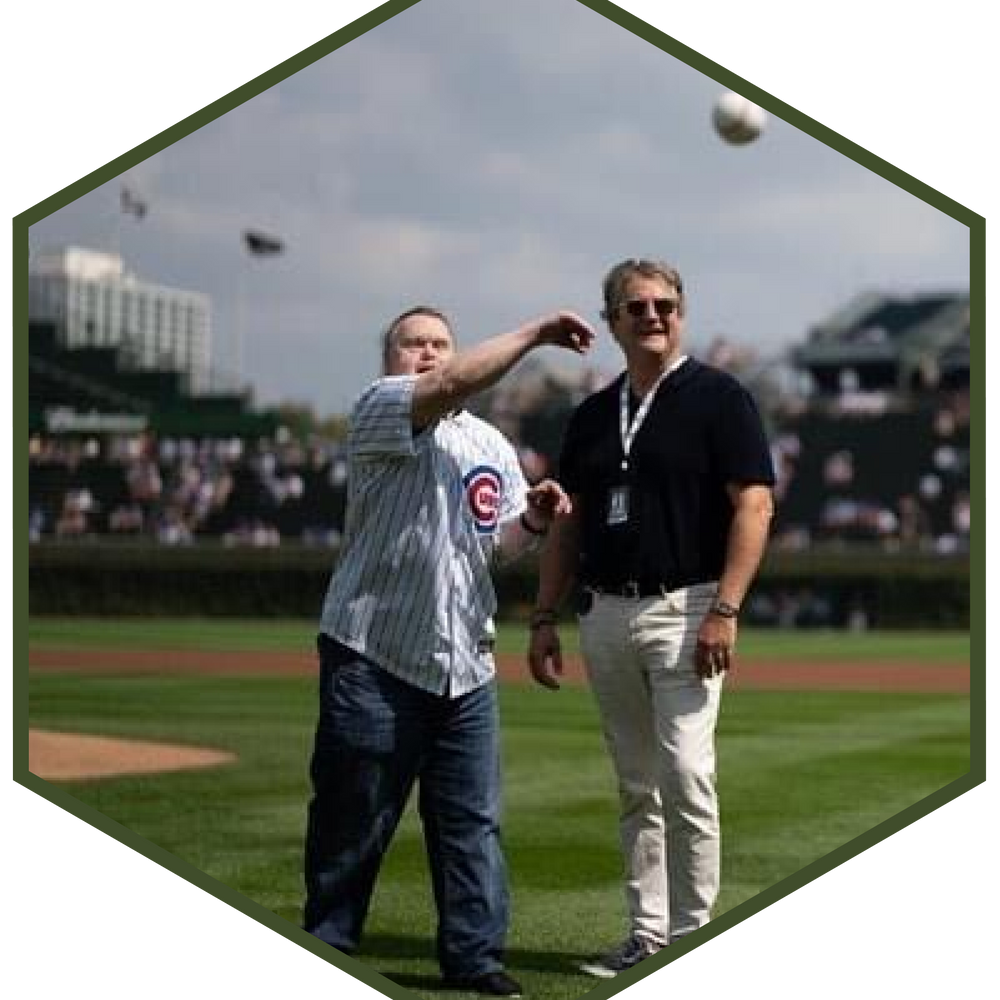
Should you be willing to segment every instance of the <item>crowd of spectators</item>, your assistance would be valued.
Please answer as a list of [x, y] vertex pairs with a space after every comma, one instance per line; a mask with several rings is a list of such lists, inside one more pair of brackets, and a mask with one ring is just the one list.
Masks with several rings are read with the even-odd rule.
[[33, 436], [29, 444], [29, 523], [31, 541], [46, 539], [76, 540], [95, 537], [144, 538], [175, 546], [213, 537], [229, 544], [276, 545], [287, 539], [312, 544], [336, 545], [342, 528], [347, 467], [338, 445], [316, 441], [304, 444], [293, 440], [247, 442], [239, 439], [171, 439], [142, 434], [84, 438]]
[[[281, 434], [276, 440], [174, 439], [143, 434], [94, 437], [35, 436], [30, 439], [30, 539], [76, 539], [102, 536], [151, 538], [172, 546], [210, 538], [233, 544], [274, 545], [287, 541], [335, 546], [343, 527], [347, 469], [341, 445], [316, 438], [303, 442]], [[707, 346], [704, 359], [741, 377], [754, 390], [770, 428], [778, 505], [772, 544], [782, 550], [857, 543], [946, 554], [968, 551], [970, 524], [968, 391], [907, 400], [865, 397], [848, 383], [839, 395], [809, 398], [757, 364], [755, 355], [720, 338]], [[480, 401], [479, 412], [515, 441], [529, 482], [553, 474], [564, 423], [575, 404], [609, 377], [589, 368], [573, 378], [541, 366], [527, 366]], [[800, 596], [774, 614], [823, 617], [810, 595]]]
[[879, 415], [840, 415], [805, 413], [786, 423], [773, 440], [773, 454], [777, 477], [778, 514], [772, 544], [783, 549], [803, 549], [819, 543], [838, 545], [874, 544], [887, 551], [909, 550], [947, 554], [968, 552], [970, 536], [970, 487], [969, 424], [967, 407], [953, 397], [928, 402], [906, 411]]

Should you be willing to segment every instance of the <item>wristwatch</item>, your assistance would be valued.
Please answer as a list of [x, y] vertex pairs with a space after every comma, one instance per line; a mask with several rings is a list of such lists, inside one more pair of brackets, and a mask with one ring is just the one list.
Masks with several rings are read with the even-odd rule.
[[738, 618], [740, 608], [721, 599], [716, 599], [709, 609], [712, 614], [725, 618]]

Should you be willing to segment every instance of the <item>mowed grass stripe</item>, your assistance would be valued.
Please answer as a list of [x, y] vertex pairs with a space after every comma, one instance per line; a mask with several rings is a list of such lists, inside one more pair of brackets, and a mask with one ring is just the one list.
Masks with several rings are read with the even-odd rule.
[[[914, 738], [946, 736], [959, 724], [968, 738], [968, 717], [956, 716], [956, 706], [947, 700], [928, 703], [918, 698], [909, 706], [905, 695], [893, 695], [888, 704], [863, 706], [824, 722], [790, 722], [775, 731], [744, 735], [722, 722], [719, 733], [725, 737], [724, 752], [720, 767], [738, 772], [751, 771], [762, 762], [770, 764], [783, 758], [798, 765], [853, 753], [876, 753], [897, 743], [900, 732]], [[805, 701], [827, 697], [821, 694], [803, 693], [802, 697], [792, 697], [792, 704], [800, 705]]]
[[[111, 619], [36, 617], [29, 619], [28, 636], [31, 646], [75, 647], [285, 651], [313, 654], [317, 624], [313, 621], [278, 619]], [[967, 664], [970, 658], [970, 643], [968, 633], [874, 631], [863, 633], [819, 631], [744, 630], [740, 633], [739, 656], [746, 660], [823, 661], [859, 662], [873, 660]], [[528, 635], [523, 625], [506, 623], [497, 627], [497, 653], [524, 657]], [[580, 653], [575, 623], [565, 622], [561, 631], [565, 652], [574, 656]]]
[[[308, 797], [307, 764], [315, 718], [315, 681], [309, 677], [94, 676], [40, 672], [29, 676], [31, 722], [44, 728], [128, 736], [219, 747], [240, 754], [236, 765], [204, 771], [135, 776], [67, 786], [78, 798], [296, 924], [300, 919], [302, 834]], [[956, 695], [731, 690], [725, 695], [719, 730], [719, 784], [723, 815], [723, 883], [717, 913], [724, 912], [926, 796], [968, 770], [969, 698]], [[504, 840], [513, 883], [510, 966], [537, 1000], [574, 1000], [595, 984], [574, 971], [575, 960], [616, 940], [623, 931], [621, 868], [617, 845], [615, 787], [592, 698], [584, 689], [566, 688], [556, 693], [510, 685], [501, 690], [505, 784]], [[456, 1000], [456, 995], [434, 990], [433, 915], [418, 818], [411, 807], [390, 851], [369, 920], [363, 961], [425, 997]]]
[[63, 647], [77, 645], [91, 647], [123, 648], [231, 650], [301, 650], [312, 652], [315, 647], [316, 621], [280, 619], [158, 618], [125, 618], [121, 619], [41, 617], [28, 618], [28, 643]]

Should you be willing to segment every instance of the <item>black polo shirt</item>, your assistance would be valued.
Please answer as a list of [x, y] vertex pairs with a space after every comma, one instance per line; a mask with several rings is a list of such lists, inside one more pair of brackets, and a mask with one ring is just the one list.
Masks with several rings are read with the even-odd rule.
[[[620, 428], [620, 392], [625, 373], [606, 388], [585, 399], [569, 420], [561, 455], [559, 477], [566, 491], [576, 497], [581, 518], [581, 561], [578, 580], [584, 585], [617, 587], [634, 580], [646, 588], [664, 585], [670, 589], [719, 578], [723, 568], [733, 508], [725, 488], [727, 483], [774, 485], [769, 445], [752, 395], [733, 376], [690, 358], [664, 379], [631, 445], [627, 471], [621, 471], [624, 457]], [[627, 486], [628, 516], [624, 523], [608, 524], [611, 491]], [[639, 404], [633, 396], [629, 420]]]

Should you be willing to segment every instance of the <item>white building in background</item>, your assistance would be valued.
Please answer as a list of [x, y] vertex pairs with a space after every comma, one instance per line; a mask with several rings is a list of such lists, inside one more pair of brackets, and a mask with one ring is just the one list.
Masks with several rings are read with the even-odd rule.
[[124, 361], [137, 369], [176, 370], [188, 375], [190, 391], [197, 392], [210, 388], [211, 356], [210, 299], [204, 293], [169, 288], [142, 281], [124, 270], [120, 255], [76, 247], [67, 247], [34, 255], [29, 264], [29, 320], [54, 322], [64, 347], [96, 346], [121, 348]]

